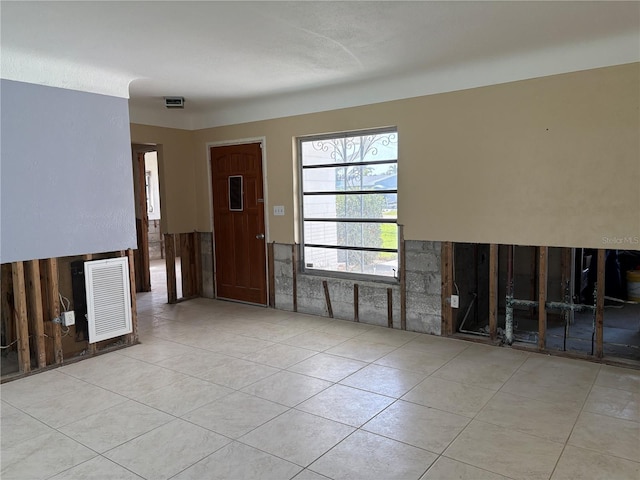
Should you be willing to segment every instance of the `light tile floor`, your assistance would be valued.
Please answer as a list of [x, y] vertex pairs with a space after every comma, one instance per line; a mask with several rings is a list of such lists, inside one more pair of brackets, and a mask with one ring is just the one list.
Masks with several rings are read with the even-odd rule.
[[168, 306], [161, 291], [138, 296], [141, 344], [1, 385], [1, 479], [20, 479], [261, 479], [472, 480], [577, 479], [638, 480], [640, 476], [640, 371], [625, 369], [335, 320], [204, 299]]

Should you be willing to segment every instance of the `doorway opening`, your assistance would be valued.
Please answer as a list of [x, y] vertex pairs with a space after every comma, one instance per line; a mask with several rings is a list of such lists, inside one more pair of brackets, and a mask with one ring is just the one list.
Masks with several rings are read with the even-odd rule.
[[145, 168], [145, 195], [148, 220], [148, 245], [149, 257], [151, 261], [164, 259], [164, 249], [160, 227], [161, 215], [158, 164], [157, 151], [146, 152], [144, 156]]
[[137, 241], [138, 248], [134, 251], [134, 255], [136, 278], [136, 290], [140, 292], [152, 291], [152, 283], [162, 282], [161, 275], [162, 260], [164, 256], [164, 250], [163, 237], [161, 233], [161, 209], [158, 155], [158, 149], [156, 145], [132, 145]]

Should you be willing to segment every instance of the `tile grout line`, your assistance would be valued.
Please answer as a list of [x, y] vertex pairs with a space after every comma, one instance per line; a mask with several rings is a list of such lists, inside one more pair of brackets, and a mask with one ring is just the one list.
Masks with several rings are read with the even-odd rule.
[[[474, 420], [479, 421], [477, 417], [487, 404], [488, 405], [501, 389], [497, 389], [491, 397], [474, 415], [467, 424], [449, 443], [443, 450], [439, 458], [445, 456], [446, 452], [457, 439], [467, 430]], [[522, 366], [527, 359], [528, 359], [529, 355], [527, 353], [527, 358], [525, 358], [520, 366], [512, 372], [508, 379], [503, 382], [503, 386], [509, 379], [511, 379], [515, 374]], [[501, 473], [495, 472], [489, 471], [498, 475], [502, 475]], [[473, 465], [476, 468], [480, 468], [483, 470], [488, 471], [483, 468]], [[450, 458], [452, 459], [450, 460], [459, 461], [459, 460]], [[461, 351], [460, 355], [462, 352], [466, 350]], [[458, 354], [457, 356], [453, 358], [457, 358]], [[449, 458], [451, 457], [444, 457]]]
[[[460, 351], [450, 359], [448, 360], [439, 367], [424, 377], [425, 378], [406, 392], [399, 396], [390, 396], [371, 391], [359, 387], [351, 387], [340, 383], [351, 376], [371, 366], [381, 366], [400, 371], [419, 373], [399, 368], [391, 367], [375, 363], [382, 358], [399, 350], [411, 343], [414, 339], [407, 340], [405, 343], [399, 345], [380, 344], [393, 349], [386, 354], [371, 361], [362, 362], [361, 360], [355, 360], [365, 364], [353, 372], [335, 381], [329, 381], [328, 383], [330, 384], [321, 390], [315, 393], [308, 398], [291, 407], [284, 405], [286, 407], [286, 410], [272, 418], [255, 427], [244, 434], [243, 437], [281, 416], [293, 410], [320, 418], [343, 425], [345, 425], [355, 430], [350, 433], [331, 447], [308, 465], [310, 465], [327, 454], [358, 431], [380, 436], [381, 438], [386, 438], [390, 440], [402, 444], [424, 450], [435, 455], [435, 460], [428, 467], [422, 475], [430, 470], [440, 457], [450, 458], [444, 455], [445, 452], [458, 438], [465, 431], [473, 421], [483, 422], [482, 420], [478, 420], [479, 415], [489, 403], [494, 400], [497, 393], [501, 392], [507, 382], [515, 376], [518, 373], [528, 358], [533, 358], [533, 355], [527, 354], [527, 356], [520, 366], [512, 372], [508, 379], [502, 382], [502, 384], [498, 390], [486, 389], [494, 392], [490, 399], [484, 404], [484, 406], [470, 418], [462, 415], [469, 421], [453, 439], [446, 446], [440, 455], [409, 443], [394, 439], [389, 437], [365, 430], [364, 430], [366, 424], [376, 418], [400, 400], [414, 404], [406, 400], [402, 400], [403, 396], [417, 388], [418, 386], [428, 378], [432, 377], [436, 373], [459, 357], [464, 351], [466, 351], [471, 345]], [[367, 335], [368, 332], [376, 331], [375, 327], [371, 328], [359, 333], [353, 337], [349, 338], [338, 344], [319, 352], [294, 345], [283, 344], [287, 339], [284, 339], [280, 341], [265, 340], [265, 339], [251, 335], [235, 334], [235, 336], [271, 342], [273, 344], [268, 346], [264, 346], [259, 348], [254, 352], [245, 355], [253, 355], [276, 345], [288, 346], [293, 348], [301, 348], [315, 353], [312, 356], [281, 369], [281, 367], [275, 367], [262, 362], [253, 361], [242, 357], [237, 357], [226, 353], [217, 352], [192, 345], [190, 343], [181, 344], [170, 339], [168, 340], [160, 337], [155, 337], [165, 341], [176, 343], [177, 345], [183, 345], [198, 350], [215, 353], [232, 359], [239, 359], [256, 364], [256, 365], [265, 366], [276, 369], [278, 371], [270, 374], [263, 378], [255, 381], [239, 388], [233, 388], [225, 385], [221, 385], [205, 379], [186, 373], [171, 369], [170, 367], [162, 366], [156, 363], [122, 354], [121, 352], [114, 352], [119, 355], [132, 360], [139, 361], [148, 365], [153, 365], [167, 371], [176, 372], [185, 376], [185, 378], [194, 378], [212, 385], [217, 385], [229, 389], [231, 391], [202, 406], [199, 406], [179, 416], [173, 413], [166, 412], [147, 404], [137, 399], [124, 395], [104, 387], [102, 385], [91, 383], [90, 381], [74, 376], [65, 372], [59, 372], [64, 374], [70, 378], [80, 381], [87, 385], [94, 386], [106, 391], [120, 396], [124, 398], [123, 402], [128, 400], [130, 400], [148, 408], [156, 410], [157, 411], [170, 416], [172, 418], [166, 422], [152, 429], [149, 432], [145, 432], [123, 443], [104, 452], [106, 453], [127, 443], [139, 437], [166, 425], [176, 420], [181, 420], [188, 423], [221, 436], [225, 438], [231, 440], [222, 446], [196, 461], [181, 471], [188, 469], [207, 458], [226, 446], [235, 442], [246, 445], [238, 439], [239, 440], [220, 434], [214, 430], [209, 430], [209, 429], [185, 419], [183, 417], [198, 409], [217, 402], [236, 392], [239, 392], [256, 398], [261, 399], [258, 395], [252, 394], [242, 390], [265, 380], [271, 378], [277, 374], [283, 372], [301, 375], [309, 378], [319, 379], [311, 375], [290, 371], [290, 368], [318, 355], [320, 353], [346, 360], [354, 360], [352, 357], [344, 357], [339, 355], [331, 354], [325, 351], [353, 340], [357, 342], [358, 340], [377, 345], [379, 342], [369, 341], [362, 338], [364, 335]], [[323, 417], [322, 415], [306, 412], [297, 408], [303, 403], [321, 394], [328, 389], [337, 385], [363, 392], [380, 395], [394, 400], [377, 413], [357, 427]], [[551, 476], [554, 474], [567, 445], [569, 445], [569, 440], [582, 414], [588, 411], [586, 410], [586, 400], [582, 402], [582, 405], [570, 433], [565, 441], [561, 453], [556, 461], [553, 471], [551, 472]], [[83, 445], [82, 442], [74, 439], [60, 431], [59, 428], [63, 428], [69, 423], [56, 428], [52, 427], [25, 412], [7, 401], [7, 404], [13, 407], [26, 416], [30, 417], [56, 432], [70, 439]], [[166, 385], [151, 389], [148, 393], [151, 393], [158, 390], [169, 387], [181, 381], [181, 380], [176, 380]], [[324, 327], [306, 330], [299, 334], [301, 335], [305, 333], [326, 333], [331, 334], [330, 332], [324, 332], [323, 330], [319, 330]], [[114, 405], [98, 412], [95, 412], [72, 422], [80, 421], [92, 415], [97, 415], [110, 408], [114, 408]], [[591, 382], [591, 385], [587, 394], [587, 400], [596, 385], [597, 377]], [[455, 380], [442, 379], [450, 382], [458, 383], [462, 385], [469, 385], [478, 388], [482, 388], [472, 384], [456, 381]], [[201, 327], [198, 322], [195, 322], [189, 326], [199, 330]], [[451, 414], [452, 412], [447, 412], [446, 410], [441, 410], [433, 407], [425, 406], [417, 403], [426, 408], [442, 411]], [[160, 361], [170, 360], [178, 357], [180, 354], [173, 355]], [[96, 452], [98, 455], [87, 461], [97, 458], [97, 456], [101, 456], [109, 461], [113, 461], [109, 459], [102, 454]], [[179, 326], [180, 321], [168, 320], [170, 322]], [[268, 452], [263, 452], [278, 459], [279, 457]], [[279, 403], [269, 399], [262, 399], [277, 404]], [[278, 325], [277, 323], [267, 322], [268, 325]], [[610, 418], [617, 418], [605, 414], [600, 414]], [[598, 372], [602, 371], [602, 366], [598, 366]], [[553, 402], [546, 402], [541, 400], [536, 400], [544, 403], [550, 403], [553, 404]], [[300, 466], [302, 469], [301, 472], [309, 468]], [[248, 445], [250, 447], [262, 452], [256, 447]], [[294, 463], [285, 459], [281, 459], [290, 463]], [[247, 321], [254, 321], [254, 319], [250, 318]], [[195, 312], [194, 315], [200, 315], [200, 313]], [[95, 452], [95, 450], [87, 447], [90, 450]], [[123, 468], [131, 471], [118, 463]], [[172, 476], [178, 475], [180, 471]], [[76, 465], [66, 470], [74, 468]], [[617, 458], [623, 458], [610, 455]], [[481, 468], [474, 465], [475, 468]], [[351, 323], [346, 320], [344, 322]], [[209, 328], [205, 328], [205, 330], [209, 330]], [[201, 307], [198, 305], [198, 310]], [[240, 319], [243, 316], [239, 315]], [[382, 332], [382, 330], [376, 330]], [[434, 377], [434, 378], [440, 378], [440, 377]], [[491, 422], [485, 422], [491, 424]], [[536, 437], [536, 435], [531, 436]], [[309, 471], [314, 471], [310, 469]], [[86, 462], [83, 462], [78, 465]], [[489, 471], [484, 469], [482, 470]], [[297, 476], [300, 472], [297, 473]]]
[[601, 370], [601, 366], [599, 366], [598, 371], [594, 379], [582, 405], [574, 423], [568, 436], [564, 443], [561, 451], [559, 456], [555, 463], [554, 467], [551, 473], [549, 478], [552, 478], [564, 453], [572, 435], [575, 428], [584, 410], [586, 403], [596, 381], [599, 374]]

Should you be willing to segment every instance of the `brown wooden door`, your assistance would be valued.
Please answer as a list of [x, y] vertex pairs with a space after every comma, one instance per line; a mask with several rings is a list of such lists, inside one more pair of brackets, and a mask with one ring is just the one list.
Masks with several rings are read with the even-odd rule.
[[211, 162], [213, 201], [217, 296], [221, 298], [266, 305], [267, 297], [263, 186], [262, 171], [262, 156], [260, 144], [211, 147]]

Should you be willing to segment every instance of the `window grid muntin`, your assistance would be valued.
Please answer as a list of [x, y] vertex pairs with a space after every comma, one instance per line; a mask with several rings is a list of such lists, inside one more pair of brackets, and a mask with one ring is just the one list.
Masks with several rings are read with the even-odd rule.
[[[375, 247], [377, 248], [310, 243], [305, 242], [305, 228], [306, 222], [348, 223], [387, 224], [397, 224], [397, 179], [395, 189], [317, 190], [305, 193], [305, 170], [325, 168], [343, 168], [391, 165], [396, 165], [394, 172], [388, 175], [397, 175], [398, 156], [397, 151], [397, 128], [383, 128], [373, 130], [311, 136], [298, 138], [299, 173], [301, 194], [299, 198], [301, 217], [301, 243], [302, 267], [303, 271], [309, 268], [315, 272], [327, 272], [335, 276], [354, 275], [360, 277], [383, 278], [381, 279], [397, 278], [399, 247], [399, 231], [396, 227], [396, 248]], [[395, 157], [378, 160], [308, 164], [304, 165], [304, 144], [329, 140], [339, 140], [347, 138], [360, 138], [381, 135], [388, 135], [388, 144], [395, 143]], [[395, 217], [382, 217], [365, 218], [347, 217], [325, 218], [306, 216], [304, 202], [305, 197], [328, 195], [376, 195], [387, 194], [395, 195], [396, 213]], [[318, 248], [322, 249], [395, 254], [395, 266], [393, 275], [380, 275], [363, 272], [349, 272], [336, 269], [325, 269], [309, 267], [305, 252], [306, 248]]]

